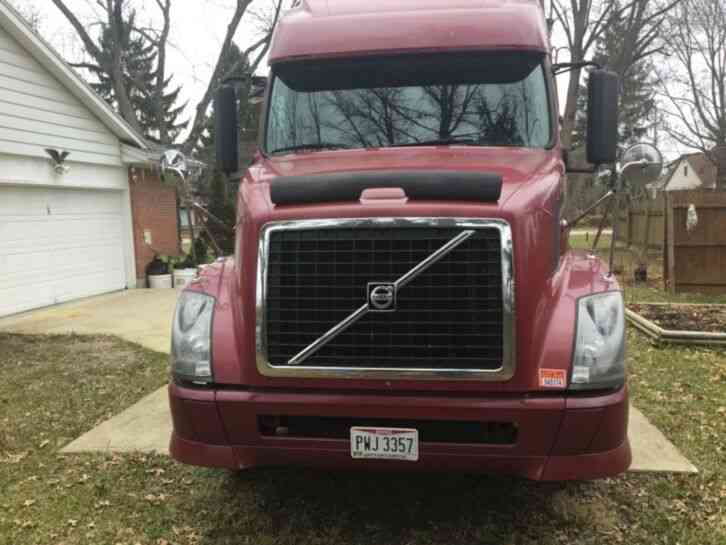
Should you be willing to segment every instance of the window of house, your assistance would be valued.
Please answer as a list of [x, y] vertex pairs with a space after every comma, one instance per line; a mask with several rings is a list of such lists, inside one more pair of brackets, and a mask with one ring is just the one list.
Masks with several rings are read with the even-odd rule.
[[181, 207], [178, 209], [179, 215], [179, 221], [181, 228], [185, 228], [189, 226], [187, 211], [186, 207]]

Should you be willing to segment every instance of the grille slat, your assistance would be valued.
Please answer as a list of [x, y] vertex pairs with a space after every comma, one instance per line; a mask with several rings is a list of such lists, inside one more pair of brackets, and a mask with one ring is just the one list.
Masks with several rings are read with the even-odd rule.
[[[435, 296], [433, 294], [429, 297], [422, 296], [418, 297], [413, 297], [409, 295], [406, 296], [407, 302], [426, 301], [446, 301], [450, 300], [442, 296]], [[498, 299], [493, 297], [489, 298], [483, 297], [478, 297], [473, 300], [480, 302], [499, 303]], [[313, 301], [317, 302], [319, 298], [313, 297], [293, 297], [298, 301], [306, 301], [310, 302]], [[349, 301], [350, 297], [328, 297], [328, 301]], [[282, 307], [282, 301], [276, 301], [275, 304]]]
[[[417, 356], [409, 357], [403, 357], [395, 356], [386, 357], [376, 356], [376, 360], [380, 360], [386, 363], [385, 367], [389, 367], [393, 367], [392, 362], [400, 363], [403, 362], [407, 364], [400, 367], [403, 368], [421, 368], [444, 369], [446, 367], [439, 366], [419, 365], [423, 358]], [[472, 368], [482, 368], [483, 363], [485, 368], [487, 363], [496, 363], [500, 362], [500, 358], [485, 358], [481, 357], [473, 358], [463, 358], [459, 357], [457, 360], [459, 365], [455, 368], [466, 368], [468, 364]], [[316, 365], [325, 364], [331, 366], [349, 366], [346, 364], [340, 364], [341, 356], [335, 355], [329, 356], [317, 356]], [[367, 365], [364, 367], [384, 367], [378, 363], [377, 365]], [[357, 353], [355, 354], [350, 354], [350, 357], [360, 357]], [[352, 367], [363, 367], [362, 365], [355, 365]], [[311, 365], [307, 361], [305, 365]], [[295, 367], [302, 367], [301, 364]]]
[[[326, 279], [335, 280], [350, 278], [355, 279], [360, 278], [360, 273], [334, 273], [322, 274], [318, 273], [317, 276], [318, 283], [307, 285], [315, 287], [320, 286], [328, 286]], [[468, 278], [472, 275], [466, 272], [462, 273], [457, 273], [439, 272], [437, 273], [428, 273], [428, 276], [435, 278], [441, 277], [443, 279], [454, 277], [463, 277]], [[280, 279], [289, 278], [298, 278], [300, 273], [279, 273], [275, 276]], [[501, 278], [499, 274], [480, 272], [478, 277], [483, 278]], [[273, 284], [269, 287], [278, 287], [283, 288], [289, 286], [288, 282]], [[388, 277], [388, 281], [392, 281], [396, 279]], [[480, 286], [485, 287], [486, 283], [481, 283]], [[385, 277], [384, 279], [379, 281], [386, 281]]]
[[[275, 340], [280, 344], [287, 344], [293, 346], [298, 346], [298, 343], [286, 343], [285, 340], [280, 340], [284, 335], [295, 336], [308, 334], [304, 331], [296, 331], [292, 332], [278, 333], [275, 336]], [[453, 337], [468, 338], [472, 335], [460, 334], [459, 335], [453, 334], [440, 334], [436, 335], [430, 335], [429, 337], [435, 337], [439, 336], [444, 337]], [[493, 333], [489, 334], [479, 334], [482, 339], [496, 338], [497, 333]], [[489, 346], [489, 343], [488, 339], [486, 343], [480, 343], [474, 346]], [[412, 335], [413, 338], [420, 337]], [[428, 337], [422, 337], [421, 335], [422, 340]], [[359, 345], [350, 345], [354, 347]]]
[[[296, 367], [405, 368], [433, 369], [499, 369], [503, 360], [503, 322], [501, 244], [499, 229], [481, 228], [471, 237], [397, 292], [397, 311], [389, 313], [369, 313]], [[389, 227], [326, 228], [273, 231], [270, 236], [268, 254], [266, 316], [267, 355], [271, 365], [284, 366], [294, 356], [365, 303], [368, 282], [394, 282], [461, 233], [461, 227]]]

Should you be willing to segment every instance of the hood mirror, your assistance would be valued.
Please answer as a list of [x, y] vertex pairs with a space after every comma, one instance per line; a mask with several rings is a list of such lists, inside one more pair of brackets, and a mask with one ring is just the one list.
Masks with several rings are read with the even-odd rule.
[[188, 163], [184, 154], [177, 150], [167, 150], [162, 156], [160, 162], [162, 181], [168, 182], [179, 181], [185, 182], [188, 171]]
[[[607, 205], [606, 210], [602, 217], [592, 248], [593, 253], [597, 246], [608, 219], [612, 212], [622, 204], [621, 197], [625, 186], [632, 188], [644, 188], [648, 184], [655, 182], [661, 176], [663, 165], [663, 156], [655, 146], [645, 143], [640, 143], [627, 148], [623, 154], [620, 163], [615, 171], [608, 171], [609, 183], [609, 190], [599, 199], [574, 219], [561, 221], [563, 230], [569, 231], [581, 220], [602, 205]], [[615, 242], [617, 238], [617, 222], [614, 222], [611, 239], [609, 261], [609, 275], [612, 275], [614, 259]]]
[[654, 182], [660, 177], [663, 167], [663, 158], [661, 153], [655, 146], [645, 143], [639, 143], [630, 147], [623, 153], [621, 161], [620, 178], [622, 184], [626, 184], [631, 187], [644, 187], [649, 184]]
[[[197, 181], [206, 167], [205, 164], [193, 159], [189, 159], [180, 151], [171, 149], [164, 152], [160, 159], [161, 180], [176, 187], [179, 205], [185, 209], [188, 225], [193, 225], [192, 209], [203, 216], [201, 226], [218, 257], [223, 255], [221, 248], [206, 226], [206, 222], [212, 220], [226, 230], [233, 232], [233, 229], [211, 213], [204, 207], [195, 201], [193, 182]], [[207, 256], [197, 256], [196, 240], [198, 236], [195, 229], [191, 229], [191, 244], [189, 252], [194, 261], [205, 260]]]

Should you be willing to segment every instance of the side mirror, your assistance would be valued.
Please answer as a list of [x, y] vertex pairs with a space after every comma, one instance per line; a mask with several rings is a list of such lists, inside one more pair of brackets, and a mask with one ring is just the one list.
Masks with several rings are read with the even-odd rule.
[[614, 163], [617, 158], [618, 114], [618, 77], [615, 73], [599, 69], [590, 72], [588, 84], [587, 149], [587, 162], [597, 165], [608, 163]]
[[162, 181], [170, 183], [174, 181], [172, 178], [176, 178], [181, 181], [185, 180], [188, 172], [188, 165], [186, 157], [180, 151], [171, 149], [173, 150], [167, 150], [162, 156], [160, 162], [161, 173]]
[[216, 152], [216, 160], [218, 168], [226, 174], [230, 174], [239, 170], [239, 115], [236, 89], [231, 85], [222, 85], [216, 93], [214, 104], [216, 124], [215, 128]]

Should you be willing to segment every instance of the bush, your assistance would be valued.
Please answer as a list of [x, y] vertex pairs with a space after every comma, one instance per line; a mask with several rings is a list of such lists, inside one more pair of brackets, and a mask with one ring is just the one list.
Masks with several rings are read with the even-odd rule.
[[207, 243], [201, 238], [196, 238], [194, 242], [194, 252], [196, 259], [196, 265], [202, 265], [208, 263], [209, 260]]

